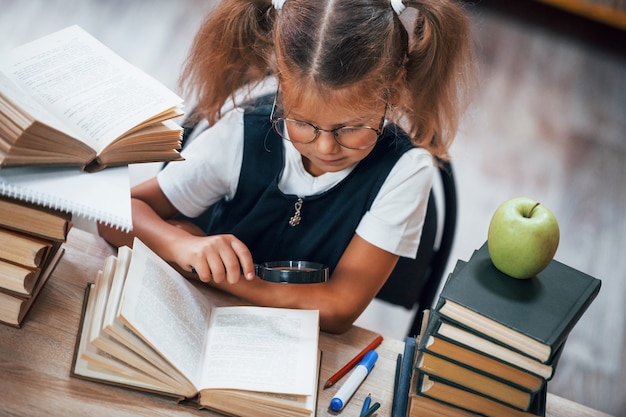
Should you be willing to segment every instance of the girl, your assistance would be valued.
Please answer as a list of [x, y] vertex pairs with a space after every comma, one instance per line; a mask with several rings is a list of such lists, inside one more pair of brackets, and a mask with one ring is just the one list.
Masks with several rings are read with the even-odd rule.
[[[168, 164], [156, 177], [132, 188], [133, 234], [190, 277], [192, 270], [202, 280], [259, 305], [320, 310], [321, 329], [332, 332], [345, 332], [380, 290], [401, 255], [415, 258], [433, 176], [433, 159], [444, 159], [453, 140], [463, 103], [469, 65], [470, 42], [468, 20], [462, 9], [450, 0], [225, 0], [210, 14], [197, 35], [181, 78], [184, 86], [197, 96], [196, 114], [209, 121], [210, 129], [196, 129], [192, 142], [184, 150], [185, 161]], [[305, 260], [327, 264], [332, 272], [328, 283], [289, 285], [266, 282], [254, 276], [254, 262]], [[100, 224], [100, 234], [115, 245], [131, 244], [131, 236]], [[399, 16], [407, 7], [415, 10], [408, 24], [408, 32]], [[226, 110], [241, 92], [252, 100]], [[270, 97], [259, 97], [270, 89]]]

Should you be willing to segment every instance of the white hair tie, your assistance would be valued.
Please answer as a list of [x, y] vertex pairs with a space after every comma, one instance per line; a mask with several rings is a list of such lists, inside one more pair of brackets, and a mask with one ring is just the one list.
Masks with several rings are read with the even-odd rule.
[[403, 4], [402, 0], [390, 0], [391, 6], [397, 15], [400, 15], [406, 8], [407, 7]]
[[280, 10], [282, 9], [284, 4], [286, 0], [272, 0], [272, 4], [273, 6], [276, 10]]

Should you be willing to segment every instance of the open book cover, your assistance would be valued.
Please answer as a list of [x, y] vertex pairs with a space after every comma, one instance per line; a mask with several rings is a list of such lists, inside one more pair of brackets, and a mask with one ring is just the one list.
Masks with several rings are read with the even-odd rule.
[[142, 162], [170, 161], [181, 159], [179, 152], [182, 130], [172, 119], [183, 115], [183, 100], [165, 86], [125, 60], [79, 27], [74, 25], [16, 48], [0, 57], [0, 167], [27, 165], [75, 165], [91, 172], [108, 166]]
[[319, 312], [315, 310], [301, 310], [246, 306], [214, 307], [203, 292], [182, 276], [136, 238], [131, 249], [124, 247], [119, 249], [117, 257], [109, 256], [95, 283], [90, 285], [86, 294], [82, 325], [79, 331], [72, 370], [72, 376], [173, 396], [181, 400], [193, 400], [201, 407], [239, 416], [315, 416], [319, 368]]

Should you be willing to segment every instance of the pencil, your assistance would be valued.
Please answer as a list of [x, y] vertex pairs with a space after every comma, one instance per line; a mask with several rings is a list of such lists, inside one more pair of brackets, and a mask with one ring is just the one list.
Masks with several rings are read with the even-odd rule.
[[367, 346], [358, 354], [338, 371], [327, 380], [324, 386], [324, 390], [332, 386], [347, 373], [367, 354], [367, 352], [374, 349], [382, 343], [383, 338], [382, 336], [378, 336]]
[[375, 402], [367, 411], [366, 413], [361, 416], [364, 417], [371, 417], [374, 413], [379, 408], [381, 404], [379, 402]]

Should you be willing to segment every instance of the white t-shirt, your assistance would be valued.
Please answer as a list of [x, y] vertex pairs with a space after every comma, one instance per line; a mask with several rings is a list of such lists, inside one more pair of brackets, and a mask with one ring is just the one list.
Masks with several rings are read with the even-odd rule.
[[[186, 161], [172, 162], [158, 174], [158, 182], [167, 199], [185, 216], [196, 217], [214, 203], [224, 198], [232, 200], [237, 188], [243, 155], [243, 109], [234, 109], [229, 111], [213, 126], [202, 132], [187, 145], [182, 153]], [[424, 149], [414, 148], [402, 155], [383, 184], [370, 209], [362, 218], [355, 232], [371, 244], [397, 255], [407, 257], [414, 257], [417, 251], [431, 186], [434, 168], [431, 154]], [[329, 189], [346, 177], [354, 167], [314, 177], [304, 169], [300, 153], [287, 140], [283, 141], [285, 160], [285, 167], [278, 186], [282, 192], [305, 197], [321, 193]]]

